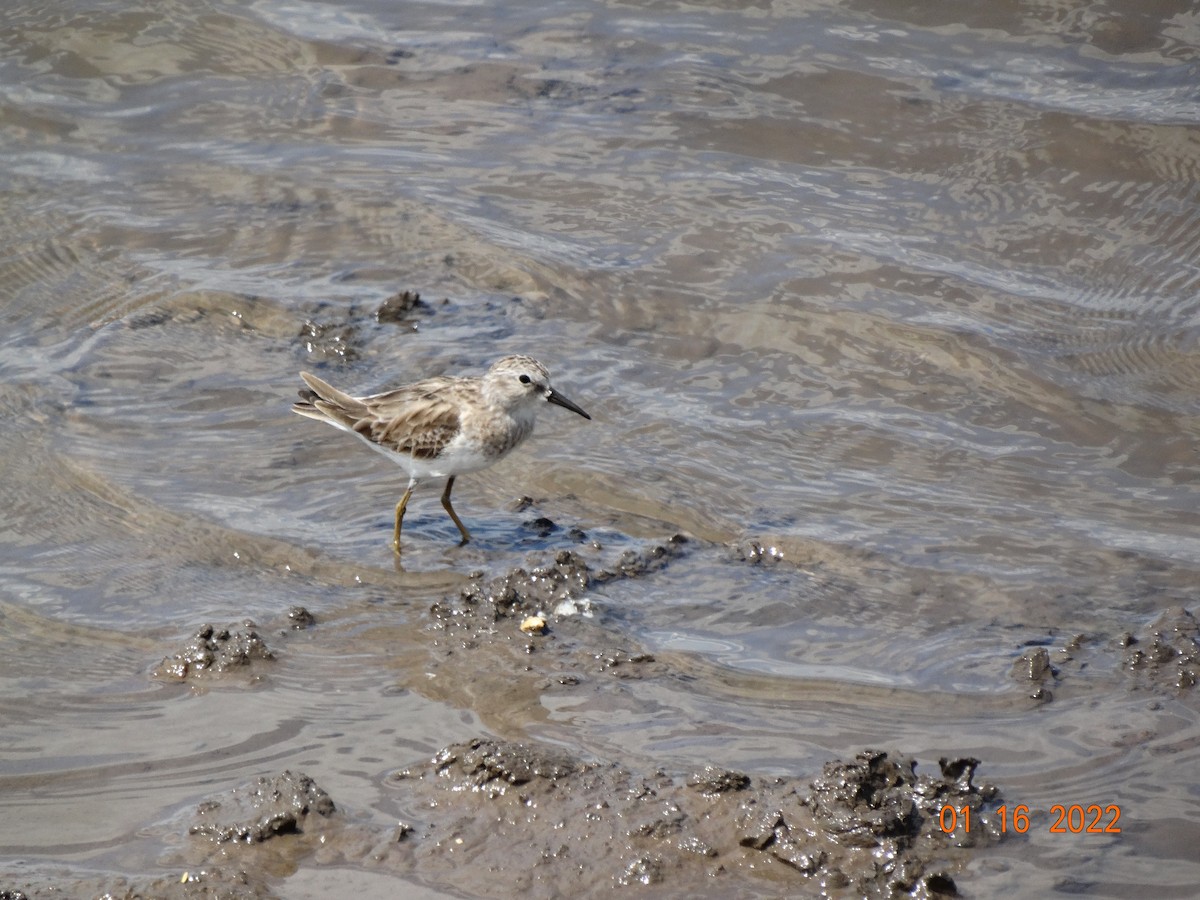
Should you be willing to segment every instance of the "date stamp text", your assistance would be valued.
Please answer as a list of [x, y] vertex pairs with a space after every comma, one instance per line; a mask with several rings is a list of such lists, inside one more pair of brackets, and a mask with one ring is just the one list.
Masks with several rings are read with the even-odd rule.
[[[1066, 805], [1056, 804], [1051, 807], [1046, 824], [1050, 834], [1120, 834], [1121, 809], [1117, 804]], [[1020, 834], [1027, 833], [1034, 825], [1028, 805], [1001, 805], [990, 815], [1001, 833], [1012, 832]], [[960, 827], [969, 834], [972, 827], [972, 811], [969, 806], [955, 807], [947, 805], [942, 807], [939, 816], [939, 828], [949, 835]]]

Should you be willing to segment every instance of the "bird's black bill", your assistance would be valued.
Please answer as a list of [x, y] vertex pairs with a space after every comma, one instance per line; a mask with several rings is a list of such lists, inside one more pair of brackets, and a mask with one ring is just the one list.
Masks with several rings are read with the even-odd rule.
[[552, 389], [549, 389], [546, 394], [546, 398], [548, 402], [562, 407], [578, 414], [584, 418], [590, 420], [591, 416], [586, 413], [582, 408]]

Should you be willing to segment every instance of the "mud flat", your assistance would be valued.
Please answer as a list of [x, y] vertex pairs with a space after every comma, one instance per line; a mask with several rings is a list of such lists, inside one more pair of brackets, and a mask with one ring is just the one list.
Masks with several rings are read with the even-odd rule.
[[[892, 749], [867, 748], [813, 770], [766, 776], [711, 764], [688, 770], [636, 755], [589, 755], [544, 741], [484, 735], [448, 744], [427, 759], [388, 759], [371, 809], [337, 800], [313, 776], [294, 767], [223, 787], [173, 819], [156, 863], [173, 874], [148, 877], [79, 871], [7, 873], [0, 897], [283, 897], [334, 874], [372, 879], [365, 894], [385, 896], [399, 889], [473, 896], [586, 897], [642, 888], [673, 896], [955, 896], [970, 892], [967, 866], [1005, 837], [989, 812], [1005, 799], [997, 786], [975, 781], [982, 762], [971, 757], [918, 760]], [[756, 543], [724, 549], [678, 536], [634, 549], [607, 551], [573, 530], [574, 549], [549, 552], [490, 578], [480, 572], [461, 589], [433, 601], [413, 622], [414, 647], [425, 649], [429, 671], [452, 667], [455, 676], [412, 688], [460, 709], [488, 708], [486, 721], [504, 726], [506, 706], [544, 692], [615, 688], [645, 678], [679, 678], [671, 657], [659, 659], [622, 629], [592, 614], [597, 589], [688, 565], [690, 554], [723, 555], [733, 565], [789, 566], [777, 551]], [[1187, 608], [1167, 610], [1138, 633], [1084, 634], [1029, 644], [1010, 673], [1041, 704], [1092, 664], [1118, 668], [1140, 692], [1188, 691], [1196, 680], [1200, 628]], [[270, 683], [271, 673], [296, 634], [320, 641], [321, 627], [305, 607], [294, 607], [260, 627], [253, 622], [203, 626], [152, 670], [152, 678], [204, 691]], [[540, 517], [532, 527], [562, 530]], [[976, 826], [965, 829], [965, 809]]]
[[[176, 840], [157, 859], [174, 874], [159, 878], [73, 872], [10, 880], [2, 897], [99, 896], [137, 898], [289, 896], [288, 881], [322, 871], [356, 869], [386, 878], [388, 884], [426, 885], [474, 896], [600, 896], [620, 887], [648, 887], [671, 895], [752, 896], [791, 892], [837, 896], [954, 896], [970, 857], [1001, 838], [980, 813], [1001, 794], [993, 785], [974, 783], [979, 759], [916, 760], [893, 750], [864, 749], [851, 758], [828, 760], [820, 771], [767, 777], [711, 765], [688, 771], [637, 758], [594, 758], [538, 741], [480, 737], [450, 744], [426, 760], [396, 759], [380, 783], [381, 805], [395, 816], [383, 825], [376, 811], [340, 803], [310, 775], [291, 768], [213, 793], [173, 823]], [[618, 680], [671, 675], [670, 665], [590, 616], [590, 596], [598, 586], [650, 575], [686, 559], [696, 542], [680, 537], [588, 561], [583, 550], [559, 550], [536, 564], [473, 580], [458, 592], [432, 603], [419, 626], [432, 668], [452, 657], [464, 672], [468, 695], [490, 679], [530, 680], [568, 690], [595, 677]], [[309, 611], [296, 606], [261, 629], [249, 620], [224, 627], [204, 625], [152, 670], [152, 678], [207, 690], [268, 680], [278, 657], [261, 635], [283, 649], [294, 634], [318, 626]], [[943, 831], [945, 807], [971, 810], [986, 827]], [[521, 628], [533, 616], [545, 627]], [[466, 705], [466, 696], [442, 698]]]
[[412, 814], [393, 827], [364, 823], [356, 812], [343, 810], [310, 776], [292, 771], [260, 778], [201, 802], [190, 817], [185, 845], [173, 854], [179, 877], [148, 879], [98, 876], [40, 880], [6, 889], [3, 898], [100, 895], [125, 898], [272, 897], [278, 878], [309, 867], [356, 867], [479, 896], [603, 896], [619, 886], [656, 886], [674, 895], [739, 896], [784, 890], [880, 897], [957, 895], [955, 876], [975, 850], [997, 839], [991, 831], [944, 833], [939, 825], [942, 806], [979, 810], [998, 790], [973, 782], [977, 759], [941, 760], [937, 774], [918, 774], [916, 761], [894, 753], [866, 750], [850, 760], [830, 761], [815, 778], [761, 778], [709, 766], [694, 774], [632, 769], [618, 762], [580, 759], [554, 747], [481, 738], [448, 746], [426, 762], [397, 771], [387, 782], [397, 804]]

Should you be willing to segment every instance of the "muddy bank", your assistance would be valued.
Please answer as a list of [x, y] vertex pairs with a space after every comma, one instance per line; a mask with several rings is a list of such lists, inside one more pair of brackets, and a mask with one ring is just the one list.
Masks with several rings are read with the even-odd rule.
[[156, 878], [141, 878], [107, 874], [58, 876], [39, 876], [29, 879], [14, 879], [6, 889], [0, 889], [0, 900], [83, 900], [87, 898], [102, 898], [114, 900], [197, 900], [201, 898], [221, 898], [225, 900], [275, 900], [278, 896], [264, 880], [234, 866], [208, 868], [202, 873], [174, 875]]
[[[397, 773], [388, 783], [397, 791], [400, 806], [421, 817], [410, 822], [413, 862], [423, 877], [465, 890], [487, 892], [482, 873], [503, 882], [505, 890], [540, 896], [601, 894], [616, 885], [656, 885], [673, 894], [750, 890], [771, 884], [792, 889], [847, 891], [867, 896], [956, 893], [954, 876], [973, 848], [992, 842], [991, 833], [944, 834], [938, 819], [943, 805], [979, 807], [998, 792], [972, 783], [977, 760], [942, 761], [940, 775], [917, 775], [915, 761], [893, 753], [863, 751], [853, 759], [829, 762], [817, 777], [760, 778], [710, 765], [695, 773], [634, 770], [621, 763], [585, 761], [551, 748], [482, 739], [446, 748], [426, 764]], [[472, 861], [473, 874], [458, 871], [464, 858]]]
[[[609, 547], [573, 529], [574, 549], [534, 554], [526, 565], [476, 576], [458, 591], [417, 605], [406, 636], [435, 678], [403, 687], [479, 715], [490, 735], [448, 745], [428, 759], [388, 758], [377, 772], [378, 800], [370, 805], [341, 802], [322, 786], [323, 774], [287, 760], [288, 770], [223, 788], [175, 817], [156, 863], [173, 874], [158, 878], [104, 875], [10, 877], [2, 886], [29, 896], [202, 897], [288, 897], [288, 879], [350, 868], [394, 881], [397, 890], [422, 885], [474, 896], [583, 896], [647, 887], [667, 895], [951, 896], [971, 890], [965, 867], [999, 839], [989, 815], [1002, 800], [995, 786], [974, 783], [979, 760], [967, 758], [916, 761], [902, 752], [871, 750], [777, 776], [730, 770], [717, 760], [687, 770], [647, 755], [613, 753], [588, 756], [537, 740], [507, 722], [528, 722], [527, 704], [562, 694], [636, 705], [641, 701], [626, 689], [646, 679], [687, 680], [673, 653], [657, 655], [637, 639], [617, 601], [627, 581], [665, 576], [673, 586], [691, 567], [720, 556], [728, 566], [769, 570], [787, 579], [796, 568], [785, 551], [766, 542], [724, 547], [681, 537], [635, 547]], [[1173, 610], [1135, 634], [1065, 640], [1060, 648], [1027, 645], [1012, 674], [1036, 690], [1069, 681], [1085, 663], [1104, 660], [1128, 673], [1135, 689], [1185, 688], [1195, 660], [1197, 625], [1187, 609]], [[153, 672], [156, 679], [208, 687], [262, 680], [291, 652], [288, 640], [316, 620], [299, 606], [259, 625], [203, 626]], [[809, 559], [809, 569], [824, 565], [827, 579], [848, 580], [852, 572]], [[963, 807], [971, 810], [973, 829], [963, 828]], [[543, 627], [523, 627], [535, 616]], [[319, 628], [308, 639], [325, 641]]]
[[955, 896], [957, 876], [974, 852], [998, 839], [988, 828], [942, 832], [942, 807], [979, 809], [999, 791], [973, 782], [977, 759], [941, 760], [936, 774], [918, 773], [916, 761], [896, 753], [864, 750], [851, 760], [830, 761], [817, 776], [759, 777], [711, 766], [689, 773], [630, 767], [623, 762], [581, 759], [556, 747], [483, 738], [448, 746], [424, 763], [397, 771], [385, 781], [391, 805], [404, 813], [398, 824], [367, 821], [370, 811], [342, 809], [311, 777], [294, 771], [260, 778], [203, 801], [186, 819], [184, 845], [165, 859], [179, 874], [155, 879], [92, 877], [8, 885], [6, 897], [106, 895], [119, 898], [264, 897], [287, 894], [286, 879], [300, 868], [355, 865], [406, 880], [476, 896], [608, 896], [615, 887], [651, 886], [672, 895], [754, 895], [801, 890], [810, 895]]

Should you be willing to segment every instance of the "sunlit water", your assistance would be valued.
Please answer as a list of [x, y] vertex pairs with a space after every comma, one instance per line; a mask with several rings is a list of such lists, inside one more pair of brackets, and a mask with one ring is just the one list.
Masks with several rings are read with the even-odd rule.
[[[1188, 3], [1031, 4], [784, 3], [711, 5], [263, 3], [7, 4], [0, 13], [0, 437], [1, 851], [6, 858], [153, 867], [143, 830], [214, 790], [272, 769], [303, 766], [345, 804], [371, 809], [379, 773], [481, 729], [552, 739], [601, 757], [799, 774], [863, 746], [895, 747], [925, 760], [970, 753], [1011, 798], [1043, 812], [1025, 846], [999, 850], [964, 883], [985, 894], [1097, 883], [1111, 896], [1184, 896], [1200, 880], [1196, 695], [1125, 674], [1115, 640], [1196, 599], [1200, 578], [1197, 441], [1200, 434], [1200, 17]], [[539, 513], [619, 548], [690, 533], [691, 550], [660, 572], [597, 591], [600, 616], [689, 678], [637, 681], [620, 700], [534, 699], [528, 719], [507, 719], [426, 684], [423, 612], [474, 570], [503, 571], [568, 538], [533, 539], [511, 501], [534, 496]], [[302, 367], [363, 391], [441, 372], [475, 372], [508, 351], [536, 354], [594, 422], [548, 408], [533, 442], [494, 470], [459, 481], [456, 504], [477, 540], [461, 550], [431, 488], [414, 503], [401, 575], [386, 546], [402, 473], [340, 435], [287, 412]], [[202, 621], [270, 620], [300, 602], [322, 620], [259, 689], [190, 693], [149, 681], [151, 667]], [[1030, 643], [1057, 647], [1083, 633], [1086, 664], [1067, 668], [1050, 704], [1034, 705], [1012, 667]], [[1046, 832], [1052, 803], [1121, 803], [1129, 828], [1105, 845]], [[401, 289], [419, 290], [427, 304], [405, 322], [376, 322], [375, 308]], [[753, 541], [782, 553], [782, 564], [748, 565], [735, 549]], [[209, 723], [198, 742], [185, 723]]]

